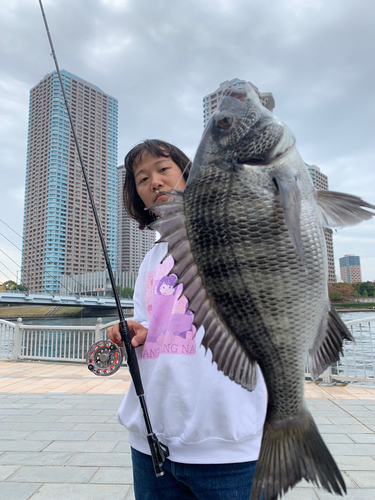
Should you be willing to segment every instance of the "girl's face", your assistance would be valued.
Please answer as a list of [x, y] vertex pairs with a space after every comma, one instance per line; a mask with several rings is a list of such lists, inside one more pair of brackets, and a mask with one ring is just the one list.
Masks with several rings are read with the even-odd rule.
[[169, 285], [165, 283], [164, 283], [160, 286], [159, 290], [161, 295], [172, 295], [174, 292], [174, 290], [173, 286]]
[[[166, 195], [161, 195], [159, 191], [169, 191], [173, 189], [184, 190], [186, 182], [179, 167], [168, 157], [158, 157], [151, 154], [148, 154], [143, 156], [141, 161], [137, 165], [133, 167], [136, 189], [146, 208], [161, 202], [167, 201], [171, 198]], [[160, 215], [155, 211], [156, 215]]]

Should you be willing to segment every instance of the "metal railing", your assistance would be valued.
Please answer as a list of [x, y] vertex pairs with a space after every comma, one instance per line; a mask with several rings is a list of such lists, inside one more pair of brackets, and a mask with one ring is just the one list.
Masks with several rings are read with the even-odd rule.
[[14, 359], [32, 359], [54, 361], [62, 361], [85, 362], [87, 350], [93, 343], [106, 338], [106, 329], [117, 322], [103, 324], [102, 318], [98, 318], [95, 326], [56, 326], [26, 325], [22, 323], [22, 319], [19, 318], [16, 323], [0, 320], [0, 357]]
[[[21, 359], [31, 359], [57, 361], [85, 362], [87, 349], [95, 342], [106, 338], [106, 330], [117, 321], [105, 324], [99, 317], [95, 326], [56, 326], [24, 325], [20, 317], [16, 323], [0, 320], [0, 358]], [[375, 317], [346, 322], [356, 342], [345, 342], [343, 346], [343, 355], [340, 356], [340, 360], [324, 372], [321, 377], [325, 383], [332, 383], [332, 381], [342, 381], [346, 382], [355, 381], [375, 383], [375, 358], [374, 354], [375, 340]], [[307, 368], [305, 376], [310, 377]]]
[[375, 370], [374, 353], [375, 341], [372, 337], [375, 333], [375, 317], [350, 321], [345, 323], [348, 328], [355, 339], [355, 343], [345, 341], [343, 345], [343, 354], [338, 362], [331, 366], [329, 375], [331, 380], [370, 382], [375, 382]]
[[0, 357], [12, 357], [14, 342], [15, 324], [11, 322], [3, 320], [0, 320]]

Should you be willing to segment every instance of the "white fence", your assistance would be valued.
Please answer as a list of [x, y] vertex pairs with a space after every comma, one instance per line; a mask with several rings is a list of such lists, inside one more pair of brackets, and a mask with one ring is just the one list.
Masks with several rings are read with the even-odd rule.
[[[58, 326], [24, 325], [19, 317], [16, 323], [0, 320], [0, 358], [23, 359], [29, 359], [82, 362], [86, 361], [86, 353], [90, 346], [95, 342], [106, 338], [106, 329], [116, 322], [103, 324], [102, 319], [98, 319], [95, 326], [68, 327]], [[338, 361], [322, 374], [323, 381], [329, 383], [333, 380], [348, 381], [375, 382], [375, 362], [374, 357], [375, 337], [375, 317], [347, 322], [346, 323], [356, 342], [344, 342], [343, 354]], [[310, 376], [306, 372], [306, 377]]]
[[329, 376], [331, 380], [375, 382], [375, 370], [374, 355], [375, 339], [371, 338], [375, 335], [375, 317], [365, 319], [350, 321], [345, 323], [351, 332], [355, 340], [355, 343], [345, 341], [343, 347], [343, 354], [338, 362], [331, 366]]
[[15, 324], [4, 320], [0, 320], [0, 357], [8, 357], [6, 358], [12, 357], [14, 342]]
[[57, 326], [25, 325], [23, 324], [20, 317], [15, 324], [0, 319], [0, 358], [23, 359], [32, 359], [56, 361], [62, 361], [85, 362], [87, 350], [93, 343], [106, 338], [106, 329], [116, 322], [103, 324], [102, 319], [98, 318], [96, 325], [92, 326], [69, 327]]

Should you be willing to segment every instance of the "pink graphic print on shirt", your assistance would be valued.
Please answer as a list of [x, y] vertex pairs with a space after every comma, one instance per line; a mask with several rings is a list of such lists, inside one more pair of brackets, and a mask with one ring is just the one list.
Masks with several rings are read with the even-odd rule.
[[141, 358], [146, 359], [152, 359], [156, 358], [161, 354], [181, 354], [188, 355], [195, 354], [196, 350], [195, 339], [196, 329], [193, 324], [193, 314], [187, 310], [188, 301], [183, 295], [178, 299], [182, 289], [181, 284], [174, 288], [177, 278], [175, 275], [167, 276], [173, 265], [173, 259], [170, 257], [161, 263], [155, 271], [147, 272], [145, 287], [147, 311], [149, 320], [149, 328], [147, 338], [142, 351]]

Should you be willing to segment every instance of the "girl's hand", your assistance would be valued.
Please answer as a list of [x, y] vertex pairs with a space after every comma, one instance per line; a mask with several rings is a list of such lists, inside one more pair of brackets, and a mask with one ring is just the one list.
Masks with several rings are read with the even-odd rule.
[[[133, 347], [137, 347], [144, 344], [149, 330], [139, 323], [131, 320], [127, 321], [127, 322], [132, 340], [131, 339], [131, 343]], [[109, 328], [106, 332], [109, 339], [113, 342], [122, 347], [121, 332], [120, 334], [119, 323], [117, 323]]]

